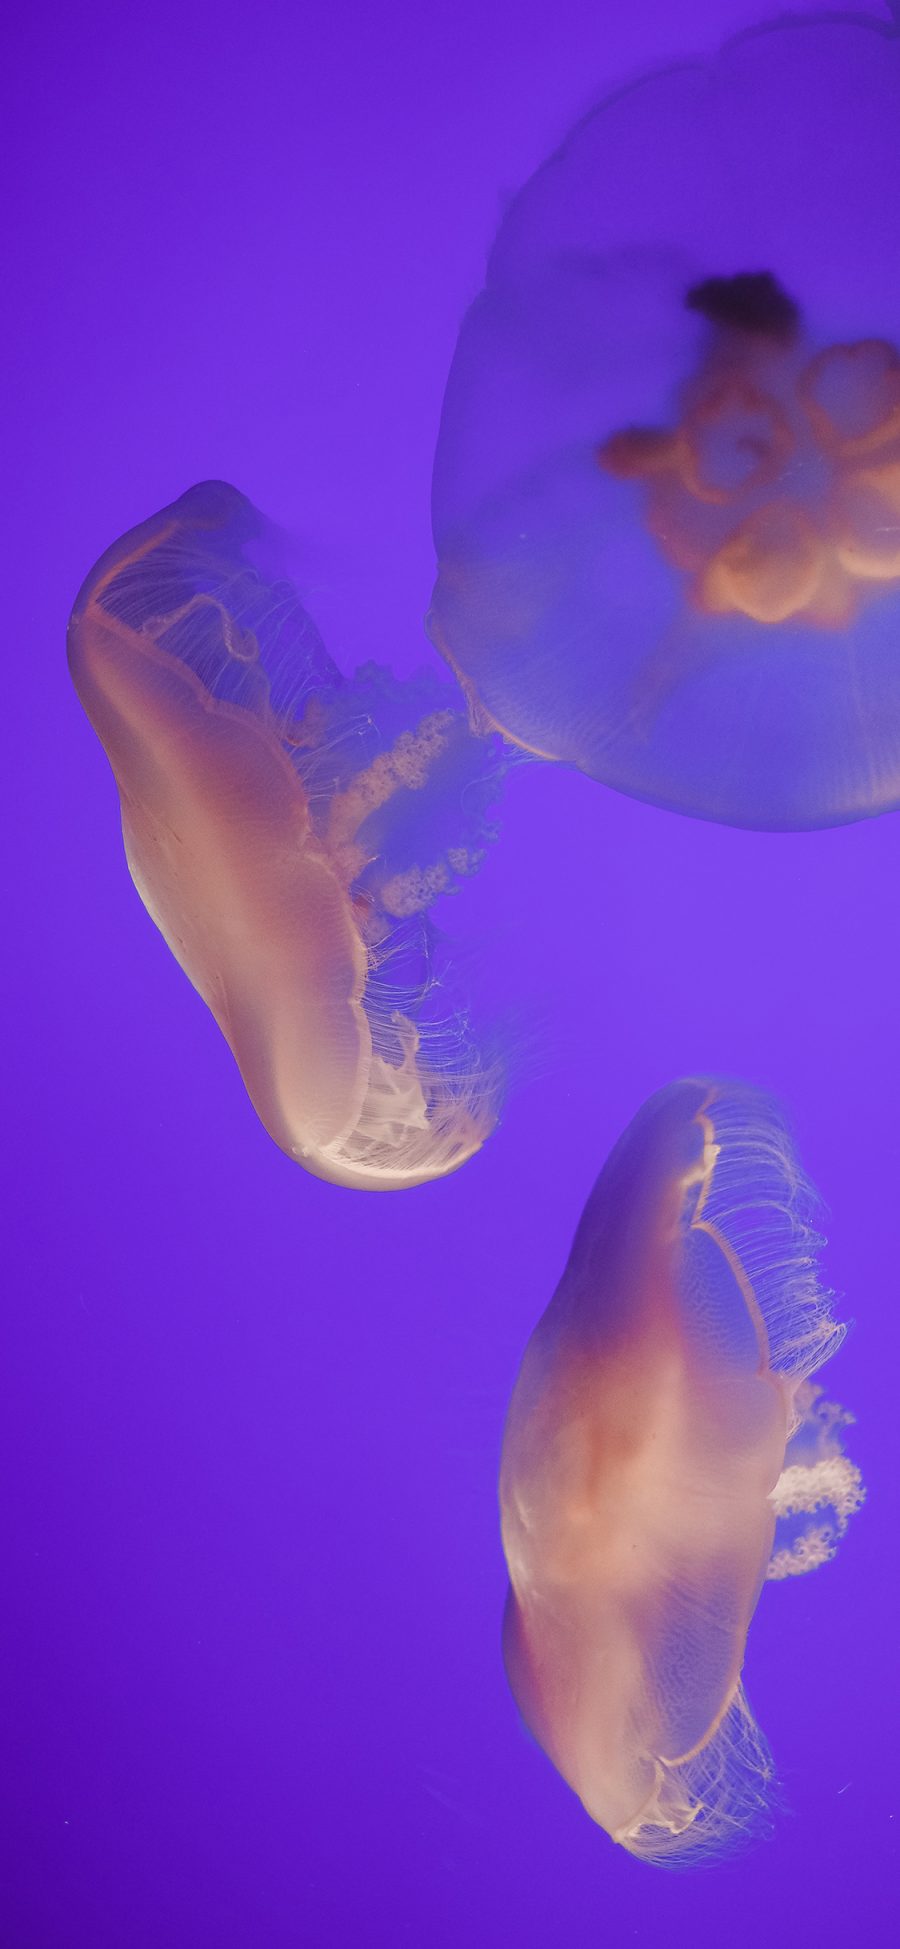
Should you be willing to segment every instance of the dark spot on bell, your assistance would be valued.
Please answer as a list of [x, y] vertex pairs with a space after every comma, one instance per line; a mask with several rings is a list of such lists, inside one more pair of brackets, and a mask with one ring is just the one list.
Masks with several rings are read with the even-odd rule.
[[775, 339], [786, 339], [792, 336], [799, 322], [799, 309], [770, 271], [738, 273], [727, 277], [712, 276], [689, 288], [685, 300], [687, 307], [698, 312], [715, 325]]

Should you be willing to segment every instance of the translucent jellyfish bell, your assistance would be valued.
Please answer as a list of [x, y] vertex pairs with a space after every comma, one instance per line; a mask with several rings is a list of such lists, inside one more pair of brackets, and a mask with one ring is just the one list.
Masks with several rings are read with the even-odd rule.
[[760, 828], [824, 827], [882, 812], [900, 803], [900, 36], [894, 27], [836, 17], [779, 22], [736, 38], [712, 61], [662, 70], [613, 96], [588, 115], [510, 205], [492, 250], [485, 287], [464, 321], [447, 388], [434, 469], [433, 514], [439, 569], [429, 626], [481, 719], [537, 755], [564, 760], [631, 795], [715, 821]]
[[863, 1495], [859, 1472], [841, 1451], [841, 1428], [851, 1417], [822, 1399], [808, 1377], [832, 1355], [842, 1336], [816, 1279], [813, 1194], [801, 1175], [777, 1107], [742, 1084], [690, 1079], [665, 1088], [646, 1103], [613, 1150], [588, 1200], [563, 1277], [527, 1347], [508, 1413], [500, 1475], [502, 1534], [510, 1578], [504, 1648], [510, 1683], [525, 1721], [594, 1820], [634, 1854], [662, 1865], [702, 1859], [733, 1848], [762, 1822], [772, 1767], [741, 1682], [746, 1636], [763, 1582], [799, 1574], [827, 1560]]
[[69, 665], [81, 701], [105, 747], [119, 788], [126, 856], [143, 903], [231, 1045], [257, 1113], [275, 1141], [309, 1170], [341, 1184], [388, 1190], [453, 1171], [479, 1148], [496, 1119], [500, 1077], [474, 1046], [464, 1011], [448, 1002], [426, 911], [435, 897], [480, 863], [498, 787], [497, 751], [470, 734], [454, 690], [426, 674], [403, 684], [374, 664], [344, 682], [290, 585], [267, 568], [276, 537], [238, 492], [220, 483], [205, 483], [117, 542], [91, 571], [76, 601], [69, 630]]

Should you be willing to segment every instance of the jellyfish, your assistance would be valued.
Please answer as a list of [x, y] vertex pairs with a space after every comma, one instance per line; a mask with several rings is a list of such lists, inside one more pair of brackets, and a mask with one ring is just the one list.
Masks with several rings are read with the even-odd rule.
[[233, 488], [213, 481], [196, 487], [113, 545], [89, 574], [75, 603], [68, 636], [69, 666], [79, 697], [105, 749], [118, 786], [127, 863], [143, 903], [231, 1046], [255, 1110], [274, 1141], [309, 1171], [345, 1186], [397, 1189], [451, 1172], [479, 1149], [497, 1117], [501, 1087], [500, 1061], [477, 1043], [429, 914], [433, 901], [477, 868], [492, 832], [501, 766], [496, 750], [471, 734], [456, 690], [429, 672], [402, 683], [376, 664], [364, 665], [349, 683], [340, 676], [291, 583], [283, 578], [278, 532]]
[[562, 1280], [528, 1343], [508, 1411], [500, 1473], [502, 1535], [509, 1577], [503, 1648], [510, 1685], [526, 1725], [597, 1823], [635, 1856], [662, 1865], [689, 1865], [727, 1852], [766, 1824], [773, 1764], [750, 1708], [741, 1677], [747, 1633], [763, 1584], [805, 1573], [828, 1560], [864, 1494], [858, 1469], [842, 1450], [847, 1412], [825, 1400], [811, 1376], [835, 1352], [843, 1333], [816, 1278], [815, 1196], [799, 1168], [783, 1118], [771, 1099], [742, 1083], [693, 1078], [663, 1088], [644, 1105], [609, 1156], [584, 1210]]
[[486, 283], [464, 320], [446, 390], [434, 467], [433, 520], [438, 566], [429, 629], [466, 690], [474, 717], [540, 757], [564, 761], [619, 790], [668, 809], [761, 830], [826, 827], [881, 813], [900, 804], [900, 32], [896, 24], [836, 16], [782, 21], [741, 34], [712, 59], [667, 68], [622, 89], [589, 113], [509, 205], [490, 255]]

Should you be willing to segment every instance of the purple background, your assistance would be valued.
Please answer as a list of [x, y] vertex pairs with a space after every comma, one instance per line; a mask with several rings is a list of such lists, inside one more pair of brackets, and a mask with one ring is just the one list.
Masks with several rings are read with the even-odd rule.
[[[444, 376], [505, 195], [529, 173], [596, 91], [662, 56], [704, 48], [757, 12], [741, 0], [547, 1], [305, 0], [299, 6], [25, 7], [7, 38], [11, 191], [3, 265], [12, 389], [8, 562], [5, 924], [4, 1318], [1, 1949], [281, 1949], [281, 1945], [492, 1945], [888, 1943], [897, 1867], [897, 888], [898, 818], [819, 835], [757, 837], [664, 815], [560, 770], [525, 766], [510, 779], [499, 846], [444, 917], [469, 955], [480, 999], [513, 1015], [516, 1077], [502, 1126], [481, 1157], [450, 1181], [396, 1197], [347, 1194], [307, 1178], [275, 1150], [254, 1118], [223, 1040], [145, 916], [124, 870], [113, 780], [65, 677], [64, 621], [81, 576], [109, 541], [202, 476], [224, 475], [302, 537], [311, 571], [306, 598], [343, 668], [373, 655], [407, 671], [429, 655], [420, 623], [430, 587], [429, 473]], [[502, 1677], [498, 1634], [505, 1581], [494, 1508], [503, 1411], [524, 1340], [555, 1284], [586, 1194], [613, 1139], [651, 1089], [696, 1067], [742, 1074], [788, 1100], [807, 1165], [832, 1209], [826, 1271], [857, 1324], [828, 1381], [860, 1417], [852, 1440], [870, 1495], [833, 1567], [764, 1594], [749, 1645], [747, 1687], [778, 1760], [789, 1810], [768, 1846], [709, 1874], [667, 1878], [614, 1850], [521, 1730]]]

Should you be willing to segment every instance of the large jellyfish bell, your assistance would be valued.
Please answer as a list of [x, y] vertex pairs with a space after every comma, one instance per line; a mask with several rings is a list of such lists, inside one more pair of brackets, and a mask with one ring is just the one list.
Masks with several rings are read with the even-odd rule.
[[824, 827], [879, 813], [900, 803], [900, 35], [875, 21], [835, 17], [785, 21], [739, 36], [712, 61], [661, 70], [607, 100], [585, 118], [512, 203], [491, 252], [485, 288], [464, 321], [447, 388], [434, 470], [433, 513], [439, 568], [430, 623], [434, 640], [455, 668], [481, 721], [542, 756], [564, 760], [634, 796], [709, 819], [758, 828]]
[[435, 897], [477, 867], [489, 836], [499, 774], [497, 753], [469, 732], [456, 690], [427, 674], [402, 684], [372, 663], [344, 682], [290, 584], [267, 564], [277, 537], [235, 489], [216, 482], [202, 484], [116, 543], [91, 571], [76, 601], [69, 632], [69, 664], [79, 696], [106, 749], [119, 790], [127, 860], [141, 899], [229, 1041], [255, 1108], [275, 1142], [312, 1172], [348, 1186], [397, 1189], [454, 1170], [478, 1149], [496, 1119], [499, 1091], [498, 1065], [481, 1056], [440, 961], [428, 910]]
[[810, 1379], [843, 1337], [815, 1276], [814, 1202], [776, 1105], [746, 1085], [690, 1078], [661, 1091], [646, 1103], [611, 1153], [589, 1198], [559, 1287], [529, 1341], [512, 1397], [503, 1444], [500, 1485], [503, 1540], [510, 1580], [504, 1635], [508, 1677], [526, 1723], [596, 1822], [636, 1856], [663, 1865], [699, 1862], [734, 1848], [763, 1823], [773, 1765], [749, 1707], [741, 1676], [747, 1633], [763, 1583], [805, 1573], [828, 1560], [863, 1494], [859, 1471], [842, 1451], [843, 1410], [825, 1401]]

